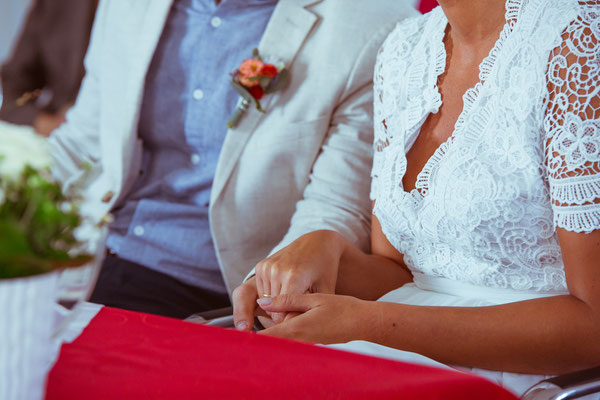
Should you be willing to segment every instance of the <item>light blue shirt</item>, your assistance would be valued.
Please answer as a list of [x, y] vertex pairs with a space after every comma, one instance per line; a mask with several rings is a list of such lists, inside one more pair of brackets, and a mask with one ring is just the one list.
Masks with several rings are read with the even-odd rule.
[[220, 271], [210, 231], [208, 212], [211, 187], [222, 145], [227, 131], [225, 124], [235, 109], [238, 96], [229, 83], [231, 73], [239, 67], [243, 60], [252, 57], [252, 50], [257, 47], [278, 0], [224, 0], [218, 7], [213, 0], [175, 0], [147, 75], [139, 125], [139, 135], [145, 144], [141, 175], [125, 202], [113, 211], [115, 218], [106, 245], [121, 257], [171, 276], [185, 283], [218, 293], [227, 293]]

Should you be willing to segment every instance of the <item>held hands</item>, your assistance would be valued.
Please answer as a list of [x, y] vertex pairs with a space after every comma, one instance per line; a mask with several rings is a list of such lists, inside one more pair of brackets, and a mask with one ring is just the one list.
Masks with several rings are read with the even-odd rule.
[[297, 312], [302, 314], [281, 324], [272, 326], [261, 332], [268, 335], [287, 338], [306, 342], [324, 344], [342, 343], [354, 340], [370, 340], [374, 324], [378, 319], [377, 303], [346, 296], [322, 294], [312, 294], [296, 295], [285, 294], [272, 298], [262, 298], [257, 300], [264, 311], [272, 313]]
[[[335, 293], [339, 262], [343, 249], [343, 241], [340, 235], [331, 231], [316, 231], [303, 236], [288, 246], [272, 256], [260, 262], [255, 268], [256, 276], [248, 280], [233, 292], [234, 319], [237, 329], [250, 331], [255, 313], [260, 314], [256, 301], [267, 296], [275, 297], [284, 294], [325, 293]], [[298, 315], [295, 310], [290, 311], [269, 313], [273, 322], [261, 320], [264, 326], [279, 323]]]

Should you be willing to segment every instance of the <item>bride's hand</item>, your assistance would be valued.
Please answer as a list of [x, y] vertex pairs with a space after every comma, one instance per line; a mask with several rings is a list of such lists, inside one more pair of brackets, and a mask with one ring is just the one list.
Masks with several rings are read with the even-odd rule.
[[[331, 231], [317, 231], [304, 235], [282, 250], [257, 264], [256, 269], [256, 284], [259, 298], [268, 295], [273, 297], [284, 294], [325, 293], [331, 294], [335, 293], [339, 262], [343, 249], [343, 242], [340, 235]], [[278, 323], [297, 315], [297, 313], [276, 313], [270, 314], [274, 322]]]
[[296, 318], [287, 321], [281, 324], [275, 325], [261, 332], [268, 335], [287, 338], [306, 342], [323, 344], [342, 343], [354, 340], [370, 340], [370, 329], [375, 325], [371, 322], [377, 319], [377, 313], [376, 302], [360, 300], [356, 298], [347, 296], [318, 294], [294, 295], [288, 295], [284, 294], [273, 298], [259, 298], [260, 307], [265, 311], [270, 313], [293, 312], [303, 313]]

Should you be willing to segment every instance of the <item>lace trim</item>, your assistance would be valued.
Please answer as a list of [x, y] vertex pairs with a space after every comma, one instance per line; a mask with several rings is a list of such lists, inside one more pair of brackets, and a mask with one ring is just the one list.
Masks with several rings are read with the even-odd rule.
[[549, 179], [550, 193], [552, 200], [560, 204], [567, 205], [569, 204], [584, 205], [600, 198], [600, 176], [592, 175], [577, 176], [579, 177], [557, 179], [550, 176]]
[[421, 172], [418, 174], [417, 179], [415, 186], [416, 191], [423, 197], [427, 195], [429, 191], [429, 187], [428, 183], [430, 178], [439, 167], [439, 165], [446, 153], [447, 149], [454, 140], [455, 139], [451, 136], [446, 142], [442, 143], [430, 158], [423, 168]]
[[[435, 62], [431, 62], [432, 55], [427, 51], [420, 54], [411, 64], [407, 85], [407, 93], [409, 98], [414, 99], [424, 98], [424, 104], [418, 101], [411, 101], [407, 108], [408, 115], [407, 128], [407, 132], [412, 132], [424, 122], [424, 117], [430, 113], [437, 113], [442, 104], [441, 95], [437, 85], [438, 78], [446, 70], [446, 61], [447, 57], [445, 47], [440, 45], [436, 47], [435, 43], [442, 42], [445, 34], [445, 24], [447, 24], [442, 8], [438, 7], [426, 16], [427, 20], [424, 25], [424, 31], [429, 31], [433, 30], [436, 33], [427, 38], [428, 42], [428, 49], [436, 49], [434, 56]], [[429, 71], [425, 84], [425, 91], [423, 91], [423, 71]], [[442, 30], [436, 27], [443, 25]], [[433, 82], [432, 86], [429, 82]]]
[[580, 233], [590, 233], [596, 231], [600, 225], [600, 204], [593, 204], [595, 205], [572, 206], [567, 207], [553, 206], [554, 214], [554, 221], [555, 227], [559, 227], [571, 232]]
[[479, 80], [474, 87], [467, 90], [463, 97], [463, 109], [456, 122], [453, 135], [463, 127], [466, 118], [470, 113], [472, 109], [479, 97], [481, 90], [487, 81], [492, 72], [497, 60], [499, 54], [502, 50], [506, 41], [515, 28], [517, 21], [516, 19], [519, 13], [522, 4], [520, 0], [508, 0], [506, 4], [506, 9], [505, 16], [506, 22], [488, 56], [483, 59], [479, 66]]
[[[447, 63], [447, 52], [443, 42], [446, 32], [447, 20], [440, 6], [435, 24], [440, 24], [442, 29], [437, 29], [434, 36], [433, 34], [429, 39], [435, 41], [429, 45], [430, 49], [435, 49], [437, 44], [437, 50], [435, 53], [435, 64], [428, 63], [434, 67], [430, 72], [432, 75], [433, 86], [431, 87], [432, 99], [432, 108], [436, 111], [432, 111], [437, 113], [442, 104], [441, 94], [438, 85], [439, 77], [445, 72]], [[440, 20], [442, 21], [441, 25]]]
[[[472, 129], [460, 134], [466, 120], [477, 101], [484, 85], [493, 70], [499, 54], [502, 50], [506, 41], [515, 28], [519, 11], [520, 13], [521, 0], [507, 0], [505, 18], [507, 22], [504, 26], [498, 38], [489, 53], [479, 65], [479, 80], [474, 87], [467, 90], [463, 97], [463, 108], [457, 120], [452, 134], [434, 153], [425, 165], [422, 171], [418, 174], [415, 189], [419, 191], [422, 197], [426, 196], [429, 191], [429, 186], [430, 177], [444, 157], [449, 147], [454, 142], [457, 135], [461, 135], [466, 144], [477, 140], [481, 131]], [[446, 70], [447, 54], [444, 43], [444, 39], [448, 21], [440, 7], [439, 10], [439, 20], [434, 22], [439, 23], [442, 29], [437, 29], [435, 35], [431, 35], [430, 47], [437, 50], [433, 71], [435, 84], [433, 88], [439, 99], [439, 104], [434, 103], [436, 113], [442, 105], [438, 84], [439, 76]], [[482, 119], [481, 124], [485, 125], [486, 121]], [[416, 86], [410, 89], [417, 90]], [[423, 110], [420, 110], [422, 116]]]

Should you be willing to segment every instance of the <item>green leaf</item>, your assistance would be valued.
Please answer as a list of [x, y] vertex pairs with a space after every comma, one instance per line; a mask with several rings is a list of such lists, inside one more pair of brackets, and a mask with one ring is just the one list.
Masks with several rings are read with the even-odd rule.
[[252, 103], [256, 103], [256, 99], [252, 96], [246, 88], [235, 80], [231, 80], [231, 84], [233, 87], [238, 93], [238, 94], [246, 100]]
[[[4, 200], [0, 205], [0, 279], [38, 274], [71, 265], [77, 265], [90, 258], [89, 254], [70, 256], [69, 251], [79, 245], [74, 236], [74, 231], [82, 222], [75, 205], [78, 200], [77, 196], [63, 194], [58, 183], [54, 182], [47, 171], [26, 167], [18, 179], [9, 179], [0, 177], [0, 189], [4, 194]], [[66, 203], [73, 205], [62, 210], [60, 206]]]

